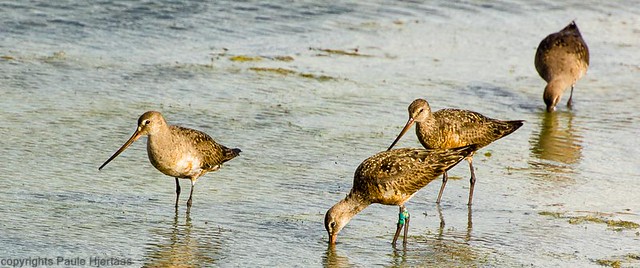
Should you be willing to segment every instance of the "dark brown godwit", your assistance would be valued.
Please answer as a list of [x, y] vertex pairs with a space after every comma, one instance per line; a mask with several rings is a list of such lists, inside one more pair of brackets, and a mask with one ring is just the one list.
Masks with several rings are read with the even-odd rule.
[[193, 188], [199, 177], [206, 173], [218, 170], [222, 164], [238, 156], [241, 150], [237, 148], [231, 149], [217, 143], [207, 134], [197, 130], [167, 124], [161, 113], [154, 111], [148, 111], [141, 115], [138, 121], [138, 127], [129, 140], [124, 143], [106, 162], [99, 167], [99, 171], [141, 136], [148, 135], [147, 144], [147, 151], [149, 160], [155, 168], [164, 174], [175, 178], [176, 188], [176, 209], [178, 206], [178, 202], [181, 190], [178, 179], [190, 179], [191, 183], [190, 195], [187, 204], [188, 209], [192, 204]]
[[404, 235], [403, 244], [406, 244], [410, 216], [404, 204], [418, 191], [444, 172], [462, 160], [476, 150], [475, 144], [453, 149], [417, 149], [405, 148], [381, 152], [363, 161], [355, 171], [352, 189], [348, 195], [328, 210], [325, 216], [324, 224], [329, 236], [329, 244], [335, 244], [338, 234], [349, 221], [358, 213], [371, 204], [376, 203], [387, 205], [398, 205], [400, 210], [398, 224], [392, 243], [395, 244], [402, 228], [404, 227]]
[[535, 57], [535, 66], [538, 73], [547, 83], [544, 91], [543, 98], [548, 112], [554, 111], [561, 98], [564, 91], [571, 85], [571, 91], [570, 96], [567, 102], [567, 106], [571, 107], [573, 90], [577, 81], [586, 74], [589, 64], [589, 50], [575, 22], [573, 21], [560, 31], [549, 35], [542, 40], [537, 49]]
[[[410, 105], [408, 109], [409, 113], [409, 119], [400, 133], [388, 149], [389, 151], [411, 127], [416, 122], [416, 133], [421, 144], [428, 149], [444, 149], [460, 147], [472, 144], [476, 144], [479, 149], [513, 132], [523, 125], [523, 120], [505, 121], [489, 118], [479, 113], [467, 110], [451, 109], [443, 109], [432, 113], [429, 105], [427, 101], [423, 99], [416, 99]], [[473, 152], [467, 158], [471, 174], [470, 183], [470, 188], [468, 204], [472, 204], [473, 193], [476, 180], [472, 163]], [[437, 203], [440, 203], [443, 191], [447, 182], [448, 178], [447, 172], [444, 172], [442, 185], [437, 198]]]

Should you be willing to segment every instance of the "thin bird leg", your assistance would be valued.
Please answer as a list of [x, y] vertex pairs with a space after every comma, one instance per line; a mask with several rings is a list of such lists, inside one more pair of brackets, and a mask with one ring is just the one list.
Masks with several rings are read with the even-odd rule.
[[176, 176], [175, 180], [176, 186], [176, 198], [175, 207], [178, 208], [178, 206], [179, 196], [181, 192], [181, 188], [179, 182], [179, 180]]
[[191, 180], [191, 187], [190, 194], [189, 198], [187, 202], [187, 207], [190, 208], [192, 204], [192, 198], [195, 182], [195, 180]]
[[436, 203], [439, 204], [441, 200], [442, 195], [445, 187], [448, 180], [448, 176], [446, 170], [443, 175], [441, 188], [440, 189]]
[[442, 231], [442, 230], [445, 226], [445, 221], [443, 216], [442, 211], [440, 204], [435, 205], [437, 206], [437, 211], [439, 216], [440, 222], [440, 231]]
[[[409, 214], [404, 205], [400, 205], [402, 206], [399, 206], [399, 219], [397, 225], [397, 227], [392, 243], [395, 246], [397, 240], [399, 236], [400, 232], [405, 225], [406, 224], [408, 224], [408, 220]], [[406, 243], [406, 228], [405, 231], [405, 241], [402, 243]]]
[[472, 158], [468, 156], [467, 160], [469, 163], [470, 170], [471, 174], [470, 183], [470, 188], [468, 205], [471, 206], [472, 204], [473, 195], [476, 179], [473, 166], [472, 163]]
[[571, 88], [570, 96], [567, 102], [567, 105], [570, 109], [572, 105], [572, 96], [573, 90], [575, 85], [572, 85]]
[[406, 246], [407, 243], [408, 231], [410, 219], [410, 215], [406, 209], [405, 209], [404, 213], [406, 213], [405, 217], [404, 232], [403, 242], [403, 246]]

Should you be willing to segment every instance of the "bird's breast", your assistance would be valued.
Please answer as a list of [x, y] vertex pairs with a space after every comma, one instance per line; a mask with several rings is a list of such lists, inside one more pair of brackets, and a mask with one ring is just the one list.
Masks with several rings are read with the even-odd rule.
[[190, 154], [186, 154], [179, 158], [175, 163], [174, 168], [174, 172], [184, 177], [191, 177], [200, 174], [202, 170], [201, 166], [201, 162], [199, 158]]
[[181, 178], [196, 177], [202, 173], [202, 161], [198, 155], [188, 150], [148, 150], [149, 159], [153, 166], [164, 174], [169, 176]]

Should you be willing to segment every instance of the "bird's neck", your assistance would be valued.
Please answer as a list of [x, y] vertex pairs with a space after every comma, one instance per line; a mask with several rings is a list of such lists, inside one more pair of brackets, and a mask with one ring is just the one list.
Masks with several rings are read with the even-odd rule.
[[[153, 131], [148, 133], [147, 147], [149, 154], [153, 151], [159, 150], [163, 148], [167, 149], [168, 148], [174, 148], [174, 139], [172, 133], [168, 127], [161, 127], [163, 128], [158, 128]], [[151, 154], [150, 157], [151, 159]]]
[[430, 144], [431, 136], [436, 135], [439, 133], [438, 128], [438, 124], [436, 119], [433, 115], [419, 122], [416, 122], [416, 133], [419, 140], [422, 145], [426, 148], [431, 148], [434, 146]]
[[559, 77], [555, 77], [550, 81], [549, 82], [545, 88], [545, 90], [544, 94], [547, 95], [547, 94], [554, 95], [563, 94], [564, 90], [571, 86], [574, 82], [573, 78], [569, 76], [557, 76]]
[[351, 192], [343, 200], [339, 202], [340, 206], [352, 217], [356, 215], [358, 213], [366, 208], [370, 203], [364, 197], [359, 194]]
[[151, 131], [149, 131], [147, 135], [150, 137], [148, 138], [154, 138], [154, 139], [170, 137], [171, 133], [171, 131], [170, 127], [166, 125], [161, 125], [163, 126], [158, 126]]

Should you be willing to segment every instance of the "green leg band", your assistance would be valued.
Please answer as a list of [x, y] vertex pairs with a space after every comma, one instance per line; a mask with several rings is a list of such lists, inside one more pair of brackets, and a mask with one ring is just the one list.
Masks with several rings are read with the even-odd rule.
[[409, 217], [409, 213], [406, 209], [404, 210], [403, 211], [399, 213], [399, 219], [398, 224], [402, 225], [405, 224], [406, 219]]

